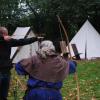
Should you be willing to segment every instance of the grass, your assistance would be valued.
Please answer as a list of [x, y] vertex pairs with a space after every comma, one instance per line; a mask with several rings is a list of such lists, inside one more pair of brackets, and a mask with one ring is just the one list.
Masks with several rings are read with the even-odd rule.
[[[78, 74], [78, 79], [80, 90], [79, 88], [80, 92], [80, 100], [93, 100], [91, 99], [95, 98], [95, 100], [100, 100], [100, 70], [99, 72], [100, 65], [100, 61], [96, 61], [97, 60], [93, 61], [82, 61], [78, 62], [77, 72]], [[73, 79], [74, 75], [70, 75], [64, 82], [64, 85], [62, 89], [62, 94], [64, 99], [67, 98], [66, 100], [76, 100], [77, 90], [76, 81]]]
[[[80, 100], [100, 100], [100, 60], [92, 60], [90, 61], [78, 61], [77, 72], [78, 76], [78, 80], [80, 89], [79, 88], [80, 96]], [[14, 70], [12, 70], [12, 79], [10, 87], [10, 89], [9, 93], [8, 100], [22, 100], [23, 94], [24, 96], [24, 91], [23, 87], [24, 88], [22, 84], [26, 85], [25, 84], [27, 79], [28, 78], [22, 77], [19, 78], [18, 74], [17, 76]], [[61, 91], [62, 92], [63, 100], [76, 100], [77, 92], [76, 80], [74, 79], [74, 75], [69, 75], [63, 83], [63, 87]], [[19, 80], [20, 78], [20, 82]]]

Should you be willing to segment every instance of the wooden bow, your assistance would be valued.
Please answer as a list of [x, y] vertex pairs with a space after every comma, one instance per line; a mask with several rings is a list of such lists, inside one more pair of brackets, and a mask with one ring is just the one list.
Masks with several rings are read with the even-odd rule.
[[[58, 20], [65, 34], [67, 42], [69, 52], [70, 56], [71, 61], [72, 59], [70, 48], [68, 36], [65, 28], [58, 14], [57, 16]], [[74, 75], [75, 75], [75, 78], [77, 86], [77, 100], [80, 100], [79, 89], [78, 76], [76, 71]]]

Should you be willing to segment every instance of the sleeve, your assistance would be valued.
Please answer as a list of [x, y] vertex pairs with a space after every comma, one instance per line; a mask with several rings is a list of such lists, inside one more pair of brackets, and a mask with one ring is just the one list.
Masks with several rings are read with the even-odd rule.
[[15, 69], [19, 76], [20, 75], [27, 75], [27, 73], [23, 68], [20, 63], [19, 61], [15, 66]]
[[69, 74], [75, 73], [76, 72], [76, 68], [77, 64], [75, 61], [71, 61], [67, 62], [69, 63]]
[[4, 46], [5, 42], [5, 41], [3, 37], [0, 37], [0, 44], [3, 44]]
[[21, 39], [14, 39], [12, 38], [8, 43], [11, 47], [20, 46], [26, 45], [34, 42], [38, 40], [37, 37], [31, 37], [33, 38]]
[[34, 65], [33, 60], [32, 58], [26, 58], [24, 59], [23, 59], [16, 64], [15, 68], [18, 74], [22, 75], [26, 75], [27, 73], [27, 75], [31, 73], [30, 72], [34, 69]]

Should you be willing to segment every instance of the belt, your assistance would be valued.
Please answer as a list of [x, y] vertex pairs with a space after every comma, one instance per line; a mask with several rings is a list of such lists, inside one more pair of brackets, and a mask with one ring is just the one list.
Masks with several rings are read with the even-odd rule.
[[55, 88], [43, 87], [28, 87], [27, 91], [28, 90], [33, 89], [41, 89], [50, 90], [54, 90], [59, 91], [59, 89]]
[[45, 87], [35, 87], [35, 89], [40, 89], [51, 90], [60, 90], [56, 88], [51, 88]]

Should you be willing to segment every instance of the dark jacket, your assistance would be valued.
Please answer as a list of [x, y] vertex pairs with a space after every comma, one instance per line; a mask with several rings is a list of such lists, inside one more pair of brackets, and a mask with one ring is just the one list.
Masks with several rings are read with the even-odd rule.
[[12, 64], [10, 58], [11, 51], [11, 47], [20, 46], [32, 43], [33, 42], [37, 41], [37, 38], [33, 37], [34, 38], [22, 39], [12, 39], [9, 41], [5, 41], [1, 36], [0, 39], [0, 72], [7, 70], [10, 70], [12, 66]]

